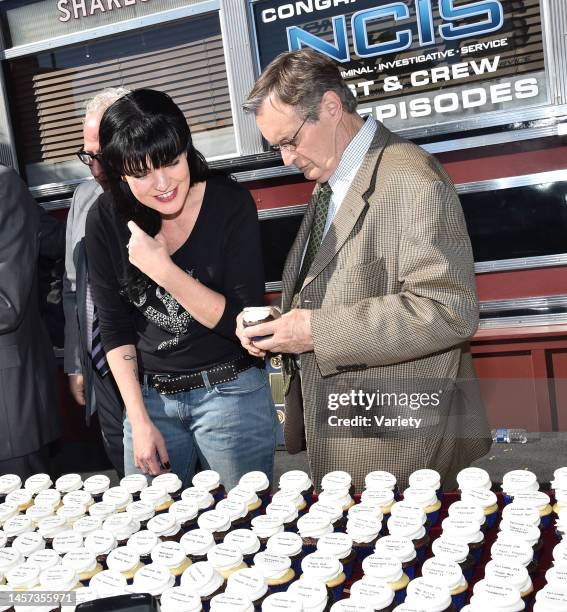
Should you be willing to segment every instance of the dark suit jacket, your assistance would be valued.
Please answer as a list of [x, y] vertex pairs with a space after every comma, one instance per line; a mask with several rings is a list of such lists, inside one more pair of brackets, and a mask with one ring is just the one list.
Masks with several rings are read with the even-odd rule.
[[[400, 486], [406, 486], [409, 474], [420, 467], [440, 470], [445, 486], [454, 486], [454, 473], [488, 451], [490, 438], [466, 340], [474, 333], [479, 319], [472, 251], [462, 210], [453, 184], [437, 161], [417, 146], [395, 135], [379, 123], [374, 140], [322, 243], [304, 283], [298, 306], [313, 310], [311, 323], [315, 351], [301, 355], [301, 381], [297, 376], [286, 399], [285, 444], [292, 453], [301, 449], [304, 432], [313, 480], [318, 487], [325, 472], [338, 469], [350, 472], [357, 490], [364, 486], [364, 475], [373, 470], [387, 470], [397, 475]], [[354, 391], [372, 394], [416, 392], [433, 394], [443, 389], [438, 409], [416, 409], [384, 406], [368, 409], [352, 406], [329, 410], [329, 395]], [[282, 302], [285, 312], [289, 309], [315, 209], [310, 203], [284, 269]], [[398, 415], [425, 419], [420, 429], [401, 426], [393, 428], [369, 425], [339, 428], [329, 426], [328, 416], [383, 416], [396, 419]], [[458, 387], [459, 379], [467, 379], [471, 382]]]
[[56, 389], [56, 364], [50, 340], [39, 313], [37, 289], [37, 270], [40, 247], [40, 210], [16, 172], [12, 169], [0, 165], [0, 423], [0, 461], [33, 452], [58, 437], [61, 431], [61, 423], [58, 408]]

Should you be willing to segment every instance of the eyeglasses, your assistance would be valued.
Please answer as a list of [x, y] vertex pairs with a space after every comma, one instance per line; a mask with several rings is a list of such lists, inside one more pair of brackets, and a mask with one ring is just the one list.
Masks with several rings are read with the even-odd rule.
[[271, 145], [270, 150], [274, 152], [282, 152], [280, 151], [290, 152], [295, 151], [297, 146], [296, 139], [300, 132], [303, 127], [307, 121], [307, 118], [305, 118], [297, 130], [291, 138], [276, 145]]
[[91, 166], [95, 161], [101, 162], [101, 158], [100, 154], [95, 154], [87, 152], [81, 147], [76, 154], [80, 161], [86, 165]]

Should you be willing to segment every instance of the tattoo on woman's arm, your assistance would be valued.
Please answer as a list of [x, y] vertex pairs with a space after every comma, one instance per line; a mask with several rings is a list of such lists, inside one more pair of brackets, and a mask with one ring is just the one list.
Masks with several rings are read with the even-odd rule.
[[134, 363], [133, 372], [136, 378], [137, 376], [138, 378], [137, 356], [135, 353], [133, 354], [127, 354], [123, 355], [123, 359], [127, 361], [133, 361]]

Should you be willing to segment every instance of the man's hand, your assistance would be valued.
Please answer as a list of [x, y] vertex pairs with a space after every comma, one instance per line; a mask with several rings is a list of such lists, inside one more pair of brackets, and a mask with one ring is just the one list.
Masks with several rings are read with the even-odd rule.
[[84, 378], [82, 374], [69, 374], [69, 388], [72, 396], [77, 404], [81, 406], [86, 406], [86, 401], [84, 383]]
[[134, 459], [135, 466], [140, 469], [146, 474], [155, 475], [166, 473], [171, 471], [168, 454], [163, 436], [151, 421], [144, 423], [132, 428]]
[[166, 275], [167, 268], [171, 263], [171, 259], [164, 239], [159, 235], [153, 238], [147, 234], [133, 221], [129, 221], [127, 225], [131, 233], [131, 236], [127, 246], [129, 254], [129, 261], [159, 285], [163, 287], [163, 279]]
[[[237, 320], [237, 328], [236, 333], [245, 349], [254, 356], [264, 356], [266, 352], [298, 354], [312, 351], [314, 347], [311, 331], [311, 311], [303, 309], [294, 309], [275, 320], [246, 328], [242, 327], [241, 314]], [[262, 340], [252, 341], [251, 337], [272, 336]]]

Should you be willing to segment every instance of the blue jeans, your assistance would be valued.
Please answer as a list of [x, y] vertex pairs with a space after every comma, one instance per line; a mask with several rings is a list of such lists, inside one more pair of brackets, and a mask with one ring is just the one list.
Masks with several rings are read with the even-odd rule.
[[[239, 374], [236, 380], [211, 386], [205, 372], [203, 376], [206, 387], [176, 394], [164, 395], [146, 385], [141, 386], [144, 403], [149, 416], [164, 438], [172, 470], [183, 483], [183, 488], [190, 486], [198, 458], [203, 469], [211, 469], [217, 471], [227, 491], [237, 485], [241, 476], [248, 471], [263, 470], [271, 481], [273, 473], [276, 429], [276, 414], [265, 370], [252, 367]], [[124, 465], [126, 474], [142, 473], [134, 464], [133, 446], [131, 425], [125, 410], [124, 425]]]

